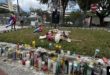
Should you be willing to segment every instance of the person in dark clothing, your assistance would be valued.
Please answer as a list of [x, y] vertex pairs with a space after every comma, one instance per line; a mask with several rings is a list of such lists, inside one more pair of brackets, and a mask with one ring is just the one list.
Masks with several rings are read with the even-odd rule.
[[60, 15], [59, 13], [56, 8], [55, 11], [52, 12], [52, 23], [55, 24], [55, 27], [56, 29], [56, 25], [59, 24], [59, 21]]
[[16, 26], [15, 28], [16, 24], [16, 17], [14, 13], [12, 16], [13, 21], [12, 28], [13, 30], [13, 27], [15, 31], [16, 30]]
[[11, 26], [11, 29], [14, 22], [13, 15], [12, 13], [9, 18], [7, 23], [6, 28], [10, 26]]
[[24, 18], [21, 14], [20, 17], [20, 24], [23, 29], [24, 23]]

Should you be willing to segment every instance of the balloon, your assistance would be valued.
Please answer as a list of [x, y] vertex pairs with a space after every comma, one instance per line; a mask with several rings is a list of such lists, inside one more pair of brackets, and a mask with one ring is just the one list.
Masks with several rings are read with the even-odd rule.
[[59, 49], [61, 49], [61, 47], [63, 46], [59, 45]]
[[57, 48], [58, 48], [58, 45], [54, 46]]
[[57, 44], [55, 45], [55, 49], [56, 49], [60, 50], [62, 46]]

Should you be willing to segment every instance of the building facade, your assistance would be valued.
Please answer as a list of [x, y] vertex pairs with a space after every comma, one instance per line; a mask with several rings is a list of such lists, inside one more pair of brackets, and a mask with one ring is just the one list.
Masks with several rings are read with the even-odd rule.
[[13, 11], [13, 6], [11, 0], [0, 0], [0, 12], [4, 12], [7, 11], [5, 12], [12, 11]]
[[8, 9], [8, 5], [7, 0], [0, 0], [0, 9]]
[[12, 0], [7, 0], [8, 4], [8, 9], [11, 11], [15, 11], [13, 9]]

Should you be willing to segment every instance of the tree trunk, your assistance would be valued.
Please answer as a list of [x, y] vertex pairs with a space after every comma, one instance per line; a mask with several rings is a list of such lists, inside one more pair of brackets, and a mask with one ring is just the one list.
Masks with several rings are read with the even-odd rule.
[[62, 17], [62, 24], [64, 24], [65, 20], [65, 8], [63, 8]]
[[100, 21], [100, 26], [103, 27], [105, 26], [104, 21], [104, 17], [99, 17]]
[[91, 27], [92, 23], [92, 15], [90, 18], [90, 22], [89, 27]]

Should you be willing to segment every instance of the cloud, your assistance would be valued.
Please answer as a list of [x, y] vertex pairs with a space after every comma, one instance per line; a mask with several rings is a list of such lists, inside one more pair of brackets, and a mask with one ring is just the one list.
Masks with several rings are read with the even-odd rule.
[[[48, 6], [45, 4], [41, 4], [39, 0], [18, 0], [19, 2], [20, 7], [25, 11], [29, 11], [31, 7], [33, 8], [45, 10], [48, 10]], [[69, 7], [69, 10], [65, 10], [70, 12], [76, 9], [79, 9], [79, 7], [77, 3], [76, 6], [75, 6], [70, 9]], [[13, 0], [13, 4], [17, 4], [17, 0]]]
[[[34, 0], [19, 0], [19, 4], [22, 9], [26, 11], [30, 11], [28, 10], [32, 7], [33, 8], [45, 10], [48, 9], [47, 6], [48, 5], [41, 4], [40, 1]], [[13, 0], [13, 4], [17, 4], [17, 0]]]

